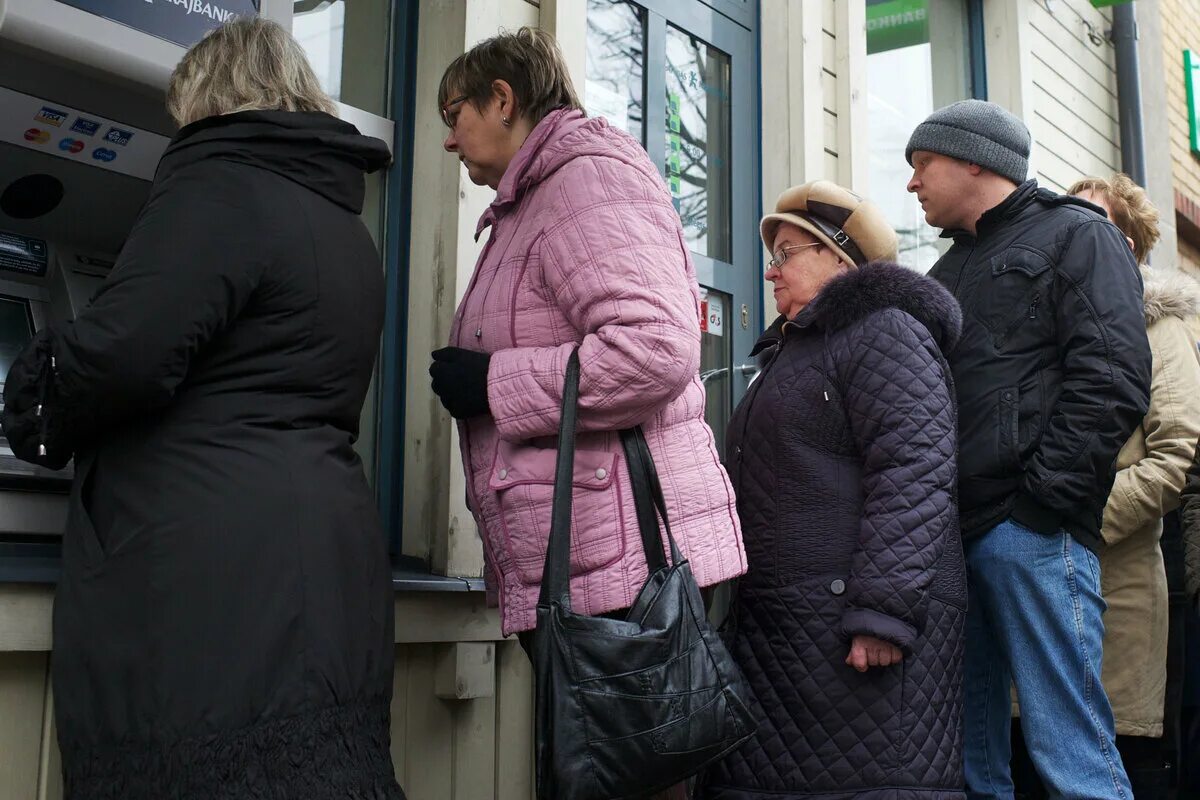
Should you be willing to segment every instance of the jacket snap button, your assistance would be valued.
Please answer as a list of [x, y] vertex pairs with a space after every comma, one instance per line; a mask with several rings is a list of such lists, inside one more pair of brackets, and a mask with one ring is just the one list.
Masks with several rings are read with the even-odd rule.
[[1011, 401], [1012, 399], [1012, 393], [1007, 391], [1003, 393], [1003, 399], [1007, 401]]
[[846, 586], [844, 581], [840, 579], [835, 579], [830, 585], [830, 591], [835, 595], [841, 595], [845, 592]]
[[602, 480], [607, 476], [607, 471], [603, 468], [598, 468], [595, 472], [595, 478]]
[[499, 476], [501, 480], [507, 479], [508, 474], [508, 469], [501, 469], [499, 472]]

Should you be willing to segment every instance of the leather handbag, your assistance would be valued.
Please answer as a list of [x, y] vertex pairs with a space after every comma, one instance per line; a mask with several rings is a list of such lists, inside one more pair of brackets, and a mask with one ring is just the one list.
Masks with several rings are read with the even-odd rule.
[[[537, 800], [619, 800], [642, 798], [682, 782], [743, 743], [755, 729], [743, 676], [708, 620], [697, 583], [670, 532], [662, 490], [648, 446], [640, 427], [621, 432], [649, 576], [624, 618], [582, 616], [572, 611], [569, 578], [573, 467], [580, 371], [577, 351], [568, 360], [563, 396], [550, 532], [531, 651], [535, 676], [535, 729]], [[661, 515], [666, 547], [657, 520]]]

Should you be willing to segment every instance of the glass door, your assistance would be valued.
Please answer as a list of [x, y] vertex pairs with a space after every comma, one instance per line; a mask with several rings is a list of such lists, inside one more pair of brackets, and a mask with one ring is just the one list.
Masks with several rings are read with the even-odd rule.
[[747, 356], [762, 327], [762, 257], [757, 228], [760, 212], [758, 185], [759, 119], [755, 69], [757, 6], [756, 0], [607, 0], [588, 0], [587, 67], [583, 99], [591, 115], [604, 116], [642, 142], [669, 187], [701, 283], [702, 377], [708, 395], [706, 416], [722, 451], [727, 420], [754, 374]]

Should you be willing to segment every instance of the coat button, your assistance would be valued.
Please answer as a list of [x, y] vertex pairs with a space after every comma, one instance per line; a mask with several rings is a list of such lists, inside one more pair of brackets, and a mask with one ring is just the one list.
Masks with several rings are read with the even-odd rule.
[[603, 468], [598, 468], [595, 472], [595, 477], [600, 480], [603, 480], [607, 475], [607, 471]]
[[508, 469], [501, 469], [499, 472], [499, 478], [502, 480], [506, 479], [508, 475]]
[[829, 589], [834, 595], [841, 596], [845, 591], [846, 587], [845, 582], [841, 579], [835, 579], [830, 585]]

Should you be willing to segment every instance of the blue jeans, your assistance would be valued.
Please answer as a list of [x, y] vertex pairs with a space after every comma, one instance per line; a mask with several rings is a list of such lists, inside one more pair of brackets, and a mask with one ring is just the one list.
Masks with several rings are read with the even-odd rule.
[[969, 582], [965, 664], [964, 770], [970, 799], [1014, 797], [1010, 768], [1011, 683], [1015, 684], [1021, 711], [1021, 724], [1030, 755], [1051, 797], [1133, 800], [1132, 790], [1115, 745], [1115, 725], [1110, 705], [1100, 681], [1105, 603], [1100, 594], [1099, 559], [1065, 532], [1044, 536], [1009, 520], [965, 545]]

